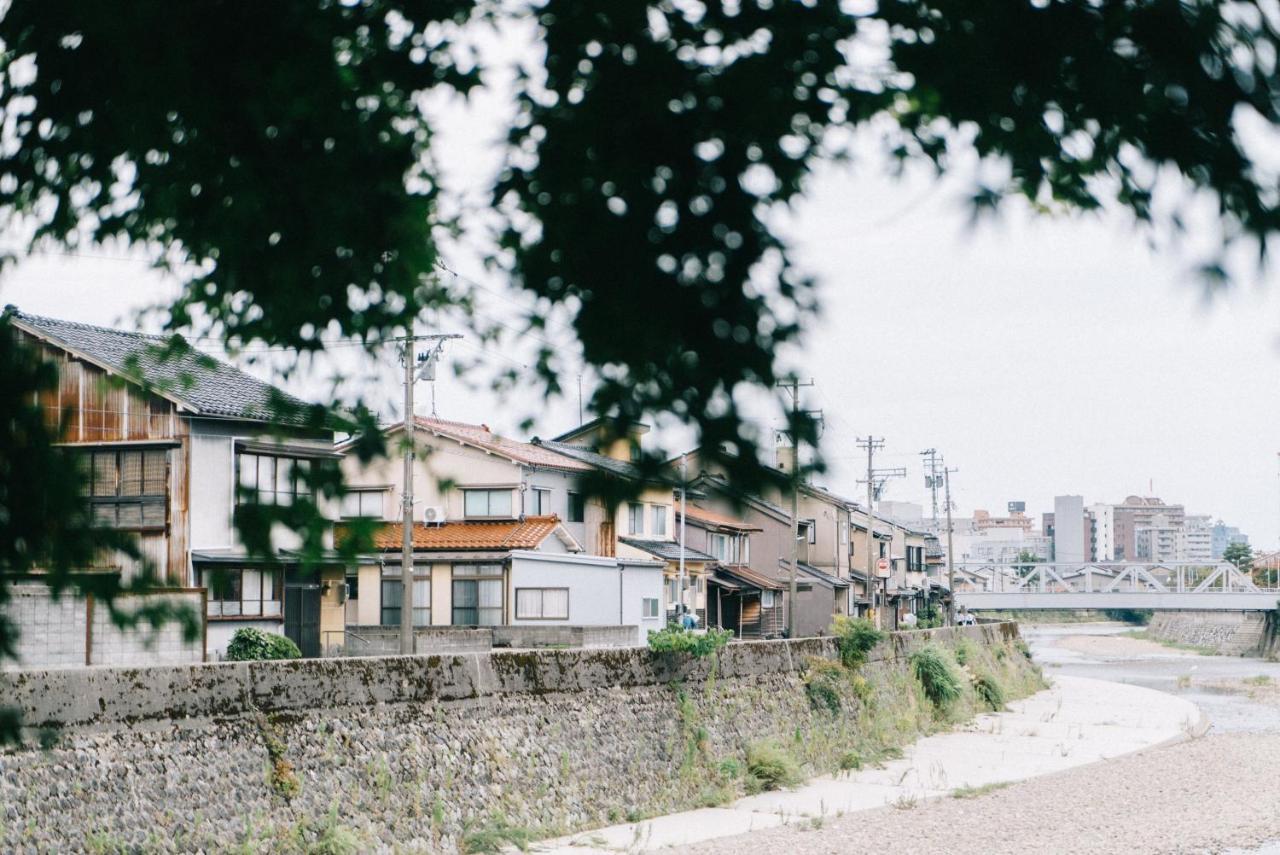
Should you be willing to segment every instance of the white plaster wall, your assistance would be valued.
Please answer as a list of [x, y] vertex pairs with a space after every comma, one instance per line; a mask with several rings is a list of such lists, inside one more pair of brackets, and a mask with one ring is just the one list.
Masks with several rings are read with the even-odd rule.
[[[639, 629], [638, 643], [642, 644], [646, 643], [648, 631], [662, 629], [665, 612], [663, 601], [663, 566], [657, 563], [651, 565], [623, 564], [622, 569], [623, 625], [636, 625]], [[642, 600], [646, 598], [657, 598], [659, 602], [659, 613], [656, 618], [642, 618]]]
[[[549, 558], [548, 553], [512, 552], [507, 594], [510, 605], [509, 622], [513, 625], [620, 625], [620, 610], [621, 582], [616, 562], [606, 558], [583, 558], [563, 556]], [[516, 618], [515, 593], [517, 588], [569, 588], [568, 620], [530, 620]]]

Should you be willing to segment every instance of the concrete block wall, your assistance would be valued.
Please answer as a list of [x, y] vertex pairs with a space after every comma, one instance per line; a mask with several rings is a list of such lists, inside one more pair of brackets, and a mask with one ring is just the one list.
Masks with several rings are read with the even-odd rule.
[[[18, 585], [11, 589], [12, 598], [4, 611], [18, 629], [18, 661], [4, 660], [2, 667], [7, 670], [43, 668], [82, 667], [86, 665], [131, 665], [199, 663], [205, 659], [205, 642], [203, 634], [191, 640], [184, 639], [180, 625], [171, 620], [157, 630], [142, 625], [124, 629], [115, 626], [105, 605], [67, 593], [56, 600], [44, 585]], [[166, 591], [147, 595], [149, 602], [161, 601], [188, 608], [203, 617], [204, 601], [199, 591]], [[139, 597], [124, 597], [117, 602], [118, 607], [126, 612], [142, 602]]]
[[[487, 629], [447, 628], [420, 627], [414, 630], [415, 652], [419, 654], [444, 654], [489, 651], [492, 647], [492, 633]], [[400, 632], [398, 627], [375, 625], [348, 625], [345, 634], [345, 650], [336, 655], [357, 656], [377, 656], [398, 655], [400, 651]]]

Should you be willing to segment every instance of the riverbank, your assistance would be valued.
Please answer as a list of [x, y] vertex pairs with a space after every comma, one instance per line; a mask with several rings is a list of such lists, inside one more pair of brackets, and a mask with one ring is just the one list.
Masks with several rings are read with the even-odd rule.
[[832, 817], [818, 824], [795, 824], [707, 842], [681, 850], [698, 855], [736, 855], [741, 852], [780, 849], [791, 855], [886, 850], [904, 853], [1014, 853], [1067, 851], [1092, 855], [1211, 852], [1272, 853], [1280, 850], [1280, 789], [1273, 783], [1280, 764], [1280, 666], [1274, 662], [1181, 652], [1123, 635], [1131, 628], [1118, 624], [1023, 627], [1037, 660], [1057, 682], [1082, 676], [1102, 679], [1119, 692], [1134, 686], [1158, 690], [1157, 695], [1193, 702], [1206, 714], [1208, 734], [1009, 785], [960, 793], [968, 798], [943, 798]]
[[822, 824], [763, 830], [746, 837], [728, 837], [683, 850], [694, 855], [738, 855], [745, 851], [785, 851], [790, 855], [887, 850], [908, 855], [944, 852], [976, 855], [1037, 852], [1064, 852], [1112, 855], [1219, 852], [1231, 848], [1254, 849], [1280, 836], [1280, 789], [1275, 786], [1276, 769], [1280, 767], [1280, 734], [1258, 735], [1233, 734], [1190, 740], [1020, 783], [969, 798], [936, 800], [905, 809], [893, 806], [832, 819]]
[[[758, 794], [717, 809], [686, 812], [642, 822], [621, 824], [544, 844], [535, 851], [560, 855], [648, 850], [705, 843], [709, 852], [742, 851], [749, 839], [738, 837], [720, 844], [707, 843], [716, 838], [750, 831], [749, 848], [754, 850], [775, 839], [762, 829], [778, 828], [779, 840], [806, 839], [797, 829], [845, 828], [864, 824], [874, 808], [910, 811], [956, 796], [978, 797], [1028, 778], [1060, 772], [1199, 734], [1200, 710], [1187, 701], [1147, 689], [1064, 675], [1050, 689], [1011, 704], [1006, 712], [984, 715], [953, 732], [928, 736], [908, 748], [903, 757], [869, 769], [815, 779], [796, 789]], [[941, 837], [928, 847], [933, 851], [946, 848]], [[901, 817], [894, 816], [886, 827], [901, 828]]]

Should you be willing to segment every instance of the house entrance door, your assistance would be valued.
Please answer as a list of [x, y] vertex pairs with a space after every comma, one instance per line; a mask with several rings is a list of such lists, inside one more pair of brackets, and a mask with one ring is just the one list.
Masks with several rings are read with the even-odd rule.
[[321, 651], [320, 628], [320, 612], [321, 594], [320, 585], [313, 583], [286, 583], [284, 595], [284, 625], [285, 635], [297, 644], [303, 656], [309, 658], [318, 657]]

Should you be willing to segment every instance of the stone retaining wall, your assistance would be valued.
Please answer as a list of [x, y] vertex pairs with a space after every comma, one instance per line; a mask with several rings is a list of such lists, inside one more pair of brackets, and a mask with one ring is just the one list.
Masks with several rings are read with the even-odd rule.
[[339, 838], [359, 851], [455, 852], [466, 831], [502, 817], [547, 835], [724, 800], [727, 763], [741, 764], [747, 744], [767, 738], [784, 745], [813, 771], [829, 771], [853, 747], [904, 743], [938, 724], [907, 667], [909, 653], [927, 641], [953, 646], [965, 637], [971, 667], [994, 671], [1015, 696], [1038, 684], [1012, 624], [897, 633], [872, 651], [857, 677], [837, 668], [837, 689], [820, 703], [805, 689], [815, 661], [838, 658], [831, 639], [739, 643], [703, 660], [633, 648], [212, 664], [183, 667], [71, 669], [0, 674], [0, 698], [20, 708], [27, 726], [27, 745], [0, 755], [0, 851], [218, 851], [237, 846], [248, 851], [297, 851]]
[[1206, 648], [1219, 654], [1235, 656], [1260, 655], [1266, 639], [1266, 612], [1187, 611], [1155, 612], [1148, 627], [1149, 632], [1158, 639]]

